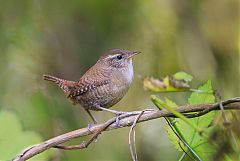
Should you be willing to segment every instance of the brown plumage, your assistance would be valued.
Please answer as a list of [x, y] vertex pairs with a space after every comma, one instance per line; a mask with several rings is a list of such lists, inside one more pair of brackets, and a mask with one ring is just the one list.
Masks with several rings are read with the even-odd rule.
[[114, 105], [121, 100], [128, 90], [132, 81], [133, 77], [132, 57], [140, 52], [131, 52], [126, 50], [118, 49], [114, 49], [109, 51], [99, 58], [96, 64], [91, 67], [78, 81], [70, 81], [58, 78], [48, 75], [43, 75], [43, 79], [56, 83], [64, 92], [67, 98], [71, 99], [74, 104], [78, 104], [82, 105], [89, 114], [95, 123], [97, 123], [89, 111], [90, 110], [104, 110], [118, 114], [117, 113], [118, 111], [107, 109]]

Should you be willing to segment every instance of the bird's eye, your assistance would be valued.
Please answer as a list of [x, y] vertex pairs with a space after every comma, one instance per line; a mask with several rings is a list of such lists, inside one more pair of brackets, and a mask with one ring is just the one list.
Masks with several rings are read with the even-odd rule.
[[119, 60], [121, 60], [123, 58], [122, 55], [118, 55], [117, 58]]

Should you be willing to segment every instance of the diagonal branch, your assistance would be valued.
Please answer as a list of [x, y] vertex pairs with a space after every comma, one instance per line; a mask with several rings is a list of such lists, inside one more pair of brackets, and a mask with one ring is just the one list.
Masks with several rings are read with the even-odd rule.
[[[70, 150], [75, 148], [68, 149], [64, 146], [60, 145], [61, 144], [71, 140], [77, 138], [93, 134], [89, 141], [76, 146], [81, 147], [76, 149], [88, 148], [86, 147], [102, 132], [107, 130], [111, 130], [125, 127], [133, 125], [135, 121], [142, 111], [136, 111], [130, 112], [119, 116], [119, 122], [120, 126], [116, 124], [116, 118], [109, 119], [106, 123], [96, 125], [90, 128], [84, 128], [73, 131], [57, 136], [42, 143], [34, 145], [24, 150], [12, 160], [14, 161], [24, 161], [35, 156], [36, 155], [45, 151], [51, 148], [60, 148]], [[179, 106], [177, 109], [178, 112], [185, 114], [188, 116], [190, 112], [196, 112], [196, 115], [190, 114], [191, 117], [198, 117], [209, 112], [213, 110], [219, 110], [219, 102], [214, 104], [207, 104], [191, 105]], [[175, 117], [171, 113], [166, 110], [146, 110], [145, 111], [138, 120], [137, 123], [151, 120], [163, 117]], [[225, 110], [240, 110], [240, 97], [235, 97], [237, 98], [232, 98], [221, 102]]]

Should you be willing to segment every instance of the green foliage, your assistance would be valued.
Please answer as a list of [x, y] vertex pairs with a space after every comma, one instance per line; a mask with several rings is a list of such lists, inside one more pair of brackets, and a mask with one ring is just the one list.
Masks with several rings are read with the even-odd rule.
[[186, 72], [180, 71], [182, 72], [178, 72], [173, 75], [173, 77], [177, 80], [183, 80], [187, 82], [189, 82], [194, 78], [189, 74], [186, 73]]
[[[198, 127], [204, 129], [204, 134], [206, 135], [201, 135], [194, 129], [190, 127], [187, 123], [182, 120], [178, 119], [176, 123], [176, 126], [181, 132], [184, 137], [184, 139], [191, 147], [200, 157], [203, 160], [209, 160], [209, 158], [214, 152], [214, 148], [209, 142], [207, 137], [204, 136], [208, 136], [212, 129], [213, 128], [209, 127], [214, 118], [215, 114], [215, 112], [211, 112], [207, 114], [196, 118], [193, 118], [189, 119], [190, 121]], [[201, 93], [196, 92], [192, 93], [188, 100], [189, 105], [190, 104], [199, 104], [210, 103], [214, 103], [215, 99], [213, 95], [213, 94], [210, 93], [212, 90], [211, 81], [208, 81], [207, 83], [197, 89], [207, 91], [209, 91], [209, 93]], [[171, 133], [170, 129], [169, 131], [168, 129], [168, 133]], [[175, 135], [175, 139], [175, 140], [178, 139]], [[174, 138], [171, 138], [171, 140], [174, 140]], [[176, 141], [174, 142], [176, 146]]]
[[179, 72], [172, 75], [166, 76], [162, 78], [158, 79], [159, 78], [148, 77], [144, 78], [143, 83], [144, 89], [149, 90], [155, 92], [175, 92], [188, 91], [192, 90], [190, 88], [189, 82], [192, 80], [192, 76], [191, 75], [184, 72]]
[[[214, 153], [214, 149], [213, 147], [209, 142], [207, 137], [210, 133], [212, 129], [211, 124], [214, 118], [215, 114], [215, 112], [211, 112], [207, 114], [196, 118], [193, 118], [189, 119], [180, 117], [180, 119], [172, 119], [170, 120], [175, 122], [173, 126], [179, 135], [192, 149], [202, 160], [208, 160], [210, 156]], [[211, 81], [208, 81], [207, 83], [202, 86], [198, 88], [198, 90], [209, 91], [205, 93], [198, 93], [196, 92], [192, 93], [188, 100], [189, 105], [190, 104], [201, 104], [214, 103], [215, 99], [215, 98], [212, 92], [212, 88]], [[169, 126], [167, 126], [168, 137], [169, 137], [172, 142], [178, 150], [182, 151], [182, 150], [179, 146], [179, 142], [177, 137]], [[176, 110], [172, 111], [176, 106], [176, 104], [172, 101], [168, 99], [165, 99], [166, 101], [167, 106], [172, 107], [170, 113], [171, 111], [174, 115], [179, 116], [178, 114], [176, 115]], [[197, 129], [203, 129], [203, 134], [199, 133]], [[166, 107], [163, 102], [161, 105], [162, 106]], [[183, 144], [182, 147], [184, 147]], [[187, 150], [187, 148], [184, 149]]]
[[212, 84], [211, 86], [211, 82], [210, 79], [207, 83], [197, 89], [200, 91], [207, 91], [205, 92], [193, 92], [190, 96], [188, 100], [188, 103], [191, 104], [201, 104], [214, 103], [215, 99], [215, 96], [213, 95]]
[[[0, 111], [0, 125], [1, 129], [0, 136], [0, 151], [1, 155], [0, 156], [0, 160], [9, 160], [13, 158], [18, 154], [24, 149], [31, 145], [33, 145], [39, 143], [43, 141], [40, 135], [34, 132], [30, 131], [23, 131], [20, 122], [16, 116], [13, 113], [5, 111]], [[47, 161], [51, 155], [51, 153], [47, 152], [39, 155], [31, 159], [31, 161]]]
[[157, 107], [161, 109], [163, 108], [167, 110], [172, 113], [172, 114], [176, 116], [185, 122], [190, 126], [196, 130], [197, 132], [201, 132], [203, 131], [190, 121], [189, 120], [189, 119], [182, 114], [178, 112], [173, 108], [168, 105], [163, 101], [155, 96], [151, 96], [151, 98], [153, 102]]
[[165, 99], [165, 103], [172, 108], [176, 109], [178, 105], [174, 102], [168, 98], [167, 97], [163, 98]]

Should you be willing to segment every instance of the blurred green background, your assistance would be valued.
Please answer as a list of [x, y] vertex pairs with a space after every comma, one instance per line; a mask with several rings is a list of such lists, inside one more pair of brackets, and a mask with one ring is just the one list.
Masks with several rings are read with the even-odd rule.
[[[0, 113], [2, 113], [0, 120], [0, 136], [6, 136], [0, 138], [0, 155], [10, 159], [24, 147], [85, 126], [92, 120], [80, 106], [73, 106], [64, 96], [61, 90], [55, 85], [42, 80], [42, 73], [49, 74], [71, 80], [77, 80], [89, 67], [93, 65], [101, 54], [111, 48], [121, 48], [143, 52], [134, 59], [135, 77], [132, 87], [122, 101], [112, 108], [127, 111], [154, 107], [149, 98], [150, 93], [143, 90], [141, 81], [141, 77], [150, 75], [159, 77], [182, 70], [192, 74], [195, 78], [193, 86], [199, 85], [208, 79], [212, 79], [214, 88], [219, 90], [223, 99], [239, 95], [240, 87], [239, 28], [239, 0], [158, 0], [146, 1], [134, 0], [130, 1], [124, 0], [54, 0], [50, 1], [44, 0], [11, 0], [7, 1], [1, 0], [0, 9]], [[45, 156], [36, 160], [69, 161], [85, 160], [90, 161], [114, 161], [131, 160], [128, 143], [128, 128], [104, 133], [87, 150], [71, 151], [58, 151], [54, 150], [44, 154]], [[137, 149], [140, 160], [159, 161], [177, 160], [180, 155], [167, 138], [162, 118], [140, 124], [137, 128]], [[184, 104], [188, 93], [162, 94], [162, 96], [168, 96], [180, 104]], [[93, 112], [97, 119], [102, 122], [113, 116], [107, 112]], [[81, 143], [82, 139], [76, 139], [69, 144]], [[19, 130], [15, 134], [13, 127], [17, 124]], [[24, 142], [18, 145], [12, 138]], [[25, 143], [29, 138], [33, 138], [31, 143]], [[31, 133], [31, 137], [26, 137], [26, 133]]]

